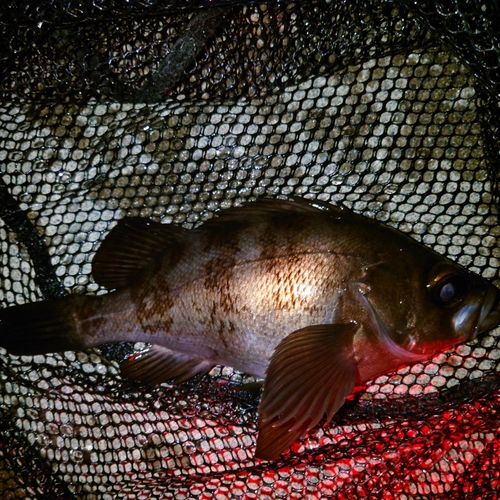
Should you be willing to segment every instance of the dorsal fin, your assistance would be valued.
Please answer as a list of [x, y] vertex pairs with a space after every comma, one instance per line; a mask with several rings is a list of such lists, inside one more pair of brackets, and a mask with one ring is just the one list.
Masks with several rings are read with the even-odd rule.
[[170, 247], [174, 249], [179, 247], [185, 237], [185, 230], [177, 226], [162, 224], [142, 218], [126, 218], [119, 221], [106, 237], [97, 251], [92, 262], [92, 273], [95, 281], [106, 288], [115, 289], [127, 286], [153, 262]]
[[337, 219], [345, 219], [360, 217], [346, 207], [341, 205], [332, 205], [328, 203], [314, 200], [310, 200], [298, 197], [294, 197], [289, 200], [285, 200], [273, 198], [263, 198], [254, 202], [250, 202], [240, 206], [217, 212], [214, 218], [204, 223], [199, 229], [204, 230], [220, 224], [232, 222], [237, 223], [248, 222], [257, 218], [274, 217], [284, 217], [288, 216], [292, 217], [297, 214], [316, 216], [323, 214], [326, 217]]

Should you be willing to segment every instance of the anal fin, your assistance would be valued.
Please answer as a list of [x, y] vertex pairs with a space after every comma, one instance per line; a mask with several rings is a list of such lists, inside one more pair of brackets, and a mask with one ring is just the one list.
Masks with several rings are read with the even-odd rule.
[[358, 327], [352, 324], [310, 326], [293, 332], [278, 345], [271, 359], [264, 383], [264, 388], [259, 410], [259, 433], [257, 444], [256, 457], [268, 460], [276, 458], [308, 430], [318, 424], [325, 414], [331, 419], [355, 387], [357, 367], [353, 347], [353, 339]]
[[172, 351], [159, 345], [153, 345], [140, 352], [133, 354], [127, 359], [120, 364], [121, 372], [124, 377], [152, 385], [156, 385], [171, 379], [174, 383], [181, 383], [199, 374], [205, 374], [215, 365], [208, 361], [191, 357], [185, 354]]

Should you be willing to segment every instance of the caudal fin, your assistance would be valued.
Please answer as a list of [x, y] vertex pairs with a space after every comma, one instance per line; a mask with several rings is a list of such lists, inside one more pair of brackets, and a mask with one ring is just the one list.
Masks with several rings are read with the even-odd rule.
[[71, 350], [80, 350], [86, 348], [82, 339], [78, 334], [75, 313], [80, 302], [87, 297], [81, 296], [71, 296], [65, 298], [21, 305], [0, 310], [0, 346], [6, 348], [10, 353], [18, 355], [30, 355]]

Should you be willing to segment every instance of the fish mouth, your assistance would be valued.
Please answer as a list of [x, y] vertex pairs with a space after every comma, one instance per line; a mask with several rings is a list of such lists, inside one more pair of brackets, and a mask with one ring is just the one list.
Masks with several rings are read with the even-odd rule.
[[492, 328], [500, 323], [500, 292], [495, 286], [490, 286], [486, 292], [480, 312], [475, 334], [474, 337], [483, 332]]
[[481, 333], [492, 328], [500, 323], [500, 291], [491, 284], [481, 295], [477, 294], [475, 300], [472, 300], [466, 304], [458, 311], [454, 317], [455, 332], [460, 333], [465, 339], [474, 339]]

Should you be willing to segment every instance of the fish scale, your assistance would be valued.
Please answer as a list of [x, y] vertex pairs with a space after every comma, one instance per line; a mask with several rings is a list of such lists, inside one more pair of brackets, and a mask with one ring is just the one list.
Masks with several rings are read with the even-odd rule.
[[404, 364], [426, 359], [436, 352], [472, 338], [500, 323], [499, 293], [494, 285], [393, 229], [341, 207], [297, 199], [291, 201], [266, 200], [221, 212], [220, 216], [191, 231], [142, 219], [124, 219], [109, 233], [93, 259], [95, 281], [115, 291], [102, 296], [74, 296], [0, 310], [0, 344], [16, 355], [82, 349], [114, 341], [140, 341], [152, 344], [146, 351], [135, 354], [122, 364], [123, 375], [154, 384], [170, 379], [179, 382], [206, 371], [216, 364], [227, 365], [264, 379], [259, 414], [259, 434], [256, 457], [274, 459], [326, 415], [331, 419], [357, 384]]

